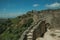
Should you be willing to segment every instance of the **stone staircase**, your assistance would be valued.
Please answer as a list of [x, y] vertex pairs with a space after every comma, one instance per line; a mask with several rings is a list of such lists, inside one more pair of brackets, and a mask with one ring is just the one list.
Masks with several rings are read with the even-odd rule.
[[39, 19], [36, 23], [34, 22], [32, 23], [30, 27], [28, 27], [28, 29], [24, 31], [19, 40], [26, 40], [24, 39], [27, 34], [28, 37], [27, 38], [28, 40], [32, 38], [31, 36], [33, 35], [33, 30], [30, 30], [34, 27], [36, 27], [34, 26], [38, 24], [38, 22], [42, 21], [40, 20]]
[[38, 24], [34, 26], [27, 34], [27, 40], [33, 40], [33, 34], [34, 30], [38, 27], [41, 22], [41, 21], [37, 23]]

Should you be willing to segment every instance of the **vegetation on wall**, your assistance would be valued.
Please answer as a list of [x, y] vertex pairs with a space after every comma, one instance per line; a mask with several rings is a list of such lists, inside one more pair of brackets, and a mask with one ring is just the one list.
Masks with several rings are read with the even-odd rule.
[[[21, 16], [19, 16], [15, 18], [9, 18], [9, 19], [0, 19], [0, 40], [18, 40], [21, 36], [24, 31], [35, 21], [33, 20], [34, 18], [33, 17], [35, 15], [35, 12], [33, 10], [26, 13], [27, 13]], [[36, 14], [40, 15], [39, 13], [41, 13], [43, 11], [44, 12], [44, 11], [49, 11], [49, 10], [44, 10], [44, 11], [42, 10], [42, 11], [36, 11], [37, 13]], [[43, 15], [41, 15], [41, 18], [43, 18]], [[52, 36], [55, 36], [53, 33]], [[60, 23], [58, 23], [59, 25]], [[60, 17], [58, 18], [59, 19]], [[59, 22], [59, 20], [58, 21]], [[54, 11], [54, 10], [53, 11]], [[56, 11], [56, 10], [55, 10]], [[38, 20], [38, 19], [37, 19]], [[53, 21], [54, 21], [54, 20]], [[57, 22], [56, 22], [57, 23]]]

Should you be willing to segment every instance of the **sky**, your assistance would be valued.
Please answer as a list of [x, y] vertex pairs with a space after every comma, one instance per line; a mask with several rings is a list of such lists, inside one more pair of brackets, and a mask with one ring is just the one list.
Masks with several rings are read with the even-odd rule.
[[18, 16], [24, 14], [29, 11], [34, 10], [42, 10], [50, 8], [51, 9], [59, 9], [60, 7], [60, 0], [0, 0], [0, 18], [10, 18]]

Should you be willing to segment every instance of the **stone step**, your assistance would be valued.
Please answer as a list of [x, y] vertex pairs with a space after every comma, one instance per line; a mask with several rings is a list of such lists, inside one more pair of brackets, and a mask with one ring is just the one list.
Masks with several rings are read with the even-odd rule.
[[31, 35], [32, 37], [33, 33], [28, 33], [27, 36]]
[[28, 38], [30, 39], [26, 39], [29, 40], [34, 40], [32, 38]]
[[29, 38], [33, 38], [33, 36], [27, 36], [27, 40]]

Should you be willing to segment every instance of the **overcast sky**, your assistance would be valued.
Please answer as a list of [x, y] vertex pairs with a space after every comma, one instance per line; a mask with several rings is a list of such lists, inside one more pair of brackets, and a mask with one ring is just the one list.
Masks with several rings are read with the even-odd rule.
[[0, 0], [0, 18], [15, 17], [19, 15], [23, 14], [30, 10], [42, 10], [47, 8], [56, 9], [60, 8], [60, 0]]

